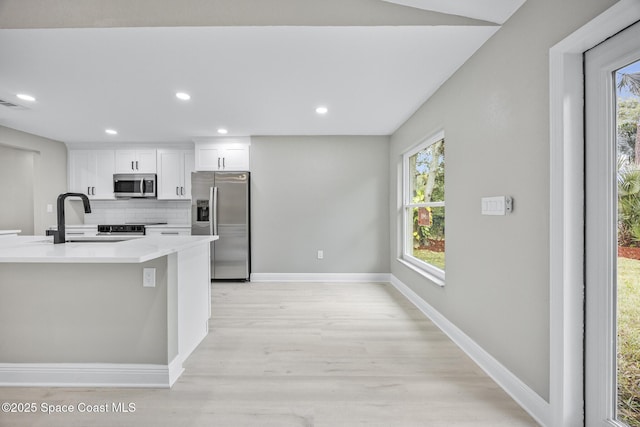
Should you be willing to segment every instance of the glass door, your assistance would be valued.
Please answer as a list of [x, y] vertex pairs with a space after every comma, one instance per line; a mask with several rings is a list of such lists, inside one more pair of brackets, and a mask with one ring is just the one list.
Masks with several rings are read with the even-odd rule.
[[640, 117], [640, 24], [636, 24], [586, 53], [585, 58], [586, 143], [585, 150], [585, 223], [585, 296], [585, 418], [587, 426], [640, 426], [640, 143], [638, 129]]
[[637, 128], [640, 121], [640, 60], [615, 71], [616, 89], [616, 121], [618, 216], [618, 247], [616, 289], [617, 386], [617, 419], [631, 426], [640, 426], [640, 133]]

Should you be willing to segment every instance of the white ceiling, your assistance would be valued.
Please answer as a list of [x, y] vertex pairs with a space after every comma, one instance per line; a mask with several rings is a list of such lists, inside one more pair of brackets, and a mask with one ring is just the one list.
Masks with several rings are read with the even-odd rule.
[[[481, 25], [307, 26], [228, 26], [0, 29], [0, 98], [26, 108], [14, 109], [0, 106], [0, 125], [70, 143], [89, 142], [182, 142], [197, 136], [215, 136], [217, 127], [226, 127], [231, 135], [387, 135], [392, 133], [499, 28], [485, 23]], [[32, 103], [16, 99], [16, 93], [30, 93], [38, 99]], [[193, 97], [187, 103], [174, 98], [177, 91], [187, 91]], [[314, 110], [319, 105], [327, 106], [330, 113], [319, 117]], [[104, 134], [106, 128], [118, 129], [116, 137]]]

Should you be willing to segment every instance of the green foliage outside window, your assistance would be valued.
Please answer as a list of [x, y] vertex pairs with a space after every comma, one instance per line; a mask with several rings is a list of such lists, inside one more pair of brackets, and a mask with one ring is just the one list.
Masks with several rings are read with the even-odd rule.
[[[444, 140], [441, 140], [420, 151], [410, 158], [411, 184], [412, 203], [444, 202]], [[419, 225], [419, 208], [413, 208], [413, 249], [428, 248], [435, 241], [444, 241], [445, 235], [444, 206], [429, 206], [421, 209], [426, 209], [430, 218], [429, 225]]]

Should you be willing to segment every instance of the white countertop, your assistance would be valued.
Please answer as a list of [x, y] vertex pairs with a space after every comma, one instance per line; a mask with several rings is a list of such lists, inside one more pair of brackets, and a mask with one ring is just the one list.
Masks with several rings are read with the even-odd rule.
[[5, 235], [18, 234], [22, 231], [20, 230], [0, 230], [0, 236]]
[[53, 237], [45, 236], [10, 236], [0, 240], [0, 263], [140, 263], [183, 250], [208, 241], [218, 240], [218, 236], [150, 236], [137, 239], [118, 242], [81, 242], [58, 244], [52, 244]]

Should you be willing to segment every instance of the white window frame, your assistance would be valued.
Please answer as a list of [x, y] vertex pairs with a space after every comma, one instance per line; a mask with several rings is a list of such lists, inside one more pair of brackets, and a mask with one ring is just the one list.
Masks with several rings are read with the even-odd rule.
[[409, 158], [439, 141], [445, 139], [444, 129], [436, 133], [426, 138], [414, 147], [403, 153], [402, 170], [402, 219], [401, 260], [405, 262], [410, 267], [440, 286], [444, 286], [445, 276], [445, 271], [433, 265], [419, 259], [413, 256], [413, 240], [412, 236], [413, 230], [413, 217], [412, 210], [417, 207], [445, 207], [445, 201], [440, 202], [420, 203], [412, 203], [412, 198], [410, 192], [409, 167]]

